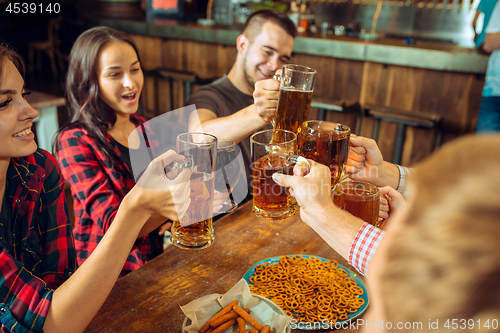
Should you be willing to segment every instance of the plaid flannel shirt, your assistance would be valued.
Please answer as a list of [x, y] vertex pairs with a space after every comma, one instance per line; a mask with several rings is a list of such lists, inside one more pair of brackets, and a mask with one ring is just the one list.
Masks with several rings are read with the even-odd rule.
[[[385, 233], [382, 229], [377, 228], [370, 224], [364, 223], [358, 231], [351, 245], [348, 259], [349, 263], [358, 270], [361, 274], [365, 275], [368, 270], [368, 267], [371, 261], [373, 254], [378, 246]], [[397, 189], [403, 196], [407, 195], [408, 185], [408, 180], [411, 169], [397, 165], [400, 173], [400, 177], [399, 184]]]
[[69, 224], [68, 211], [64, 194], [64, 183], [60, 176], [56, 160], [47, 152], [39, 149], [32, 155], [21, 158], [12, 159], [7, 172], [7, 176], [11, 182], [10, 192], [5, 194], [12, 205], [12, 242], [7, 243], [4, 237], [4, 225], [0, 223], [0, 248], [0, 310], [1, 332], [41, 332], [51, 303], [53, 290], [62, 284], [77, 268], [76, 257], [71, 229]]
[[[109, 134], [105, 133], [107, 141], [113, 148], [116, 155], [113, 168], [111, 161], [106, 158], [102, 151], [98, 150], [96, 142], [83, 128], [77, 127], [63, 132], [60, 136], [58, 158], [63, 176], [70, 186], [74, 204], [75, 225], [73, 229], [78, 262], [81, 265], [95, 249], [114, 219], [120, 204], [122, 200], [135, 184], [132, 172], [126, 164], [121, 161], [121, 153]], [[147, 235], [137, 239], [121, 272], [120, 277], [140, 267], [163, 251], [163, 239], [156, 230]], [[146, 143], [153, 151], [158, 148], [158, 142], [145, 125], [148, 141]], [[146, 121], [143, 117], [136, 115], [131, 115], [131, 121], [137, 126], [143, 125]]]

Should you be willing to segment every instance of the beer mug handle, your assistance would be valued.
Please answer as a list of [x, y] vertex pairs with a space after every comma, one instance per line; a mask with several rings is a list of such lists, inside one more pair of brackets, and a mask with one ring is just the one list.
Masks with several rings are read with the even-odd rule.
[[183, 157], [185, 158], [181, 161], [172, 162], [172, 163], [164, 167], [165, 176], [170, 180], [174, 180], [184, 169], [188, 169], [192, 170], [193, 166], [193, 162], [192, 158]]
[[[280, 82], [282, 81], [282, 78], [281, 73], [276, 73], [275, 75], [274, 73], [273, 79]], [[272, 117], [274, 118], [271, 118], [271, 123], [273, 127], [274, 130], [276, 127], [276, 117]]]
[[286, 157], [287, 162], [294, 163], [301, 168], [302, 172], [303, 172], [303, 176], [307, 175], [310, 171], [310, 168], [311, 166], [307, 159], [301, 156], [295, 155], [290, 155]]

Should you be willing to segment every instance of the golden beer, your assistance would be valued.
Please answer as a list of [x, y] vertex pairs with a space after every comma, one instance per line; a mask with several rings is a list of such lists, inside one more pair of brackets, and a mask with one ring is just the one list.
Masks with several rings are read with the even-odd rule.
[[301, 156], [315, 161], [329, 167], [331, 174], [331, 182], [332, 188], [343, 179], [348, 156], [349, 149], [350, 129], [345, 125], [324, 121], [308, 121], [303, 123], [299, 130], [298, 138], [299, 150]]
[[188, 224], [188, 225], [181, 227], [181, 222], [174, 221], [171, 231], [171, 242], [177, 246], [186, 249], [202, 249], [207, 247], [214, 241], [214, 234], [212, 226], [212, 216], [213, 202], [210, 198], [214, 190], [214, 183], [212, 175], [206, 173], [196, 172], [192, 172], [190, 183], [191, 192], [190, 197], [191, 203], [185, 215], [181, 220], [183, 225]]
[[280, 89], [279, 105], [278, 105], [275, 123], [275, 129], [279, 129], [288, 130], [297, 133], [299, 127], [304, 121], [308, 120], [313, 92], [300, 90], [293, 88], [285, 87]]
[[335, 185], [333, 202], [337, 206], [368, 223], [378, 227], [379, 225], [379, 216], [380, 196], [378, 188], [371, 184], [363, 182], [347, 181]]
[[260, 158], [252, 164], [252, 178], [253, 200], [253, 210], [256, 216], [263, 217], [270, 220], [284, 219], [294, 215], [298, 212], [299, 207], [294, 197], [290, 195], [288, 188], [279, 185], [273, 180], [271, 175], [277, 172], [292, 176], [295, 163], [292, 163], [286, 155], [272, 154]]

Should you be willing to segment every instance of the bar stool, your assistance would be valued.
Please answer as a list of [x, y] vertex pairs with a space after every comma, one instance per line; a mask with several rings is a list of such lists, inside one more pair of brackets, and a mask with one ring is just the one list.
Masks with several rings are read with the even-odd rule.
[[382, 120], [398, 124], [396, 140], [393, 158], [393, 163], [398, 164], [400, 163], [404, 144], [407, 126], [420, 127], [428, 128], [437, 130], [437, 136], [435, 144], [435, 150], [440, 146], [442, 133], [441, 128], [441, 116], [435, 113], [419, 112], [407, 111], [398, 109], [366, 105], [364, 108], [364, 116], [375, 118], [376, 122], [375, 121], [373, 139], [378, 142], [378, 138], [380, 125], [380, 121]]
[[34, 58], [36, 53], [38, 54], [37, 61], [37, 69], [39, 70], [42, 68], [41, 63], [41, 56], [40, 52], [46, 52], [50, 60], [51, 68], [55, 77], [59, 73], [56, 65], [56, 57], [58, 62], [60, 70], [64, 70], [64, 64], [62, 55], [60, 51], [60, 46], [59, 31], [62, 19], [62, 17], [58, 17], [48, 22], [47, 33], [47, 40], [43, 40], [30, 42], [28, 46], [29, 52], [29, 70], [32, 74], [34, 71]]
[[[199, 79], [196, 73], [184, 71], [179, 71], [163, 68], [155, 68], [157, 69], [143, 71], [145, 78], [146, 96], [149, 101], [143, 101], [143, 106], [146, 118], [152, 118], [162, 113], [166, 112], [185, 106], [185, 104], [192, 92], [193, 85], [204, 85], [212, 82], [218, 78]], [[168, 83], [169, 101], [166, 107], [161, 108], [161, 96], [166, 95], [162, 90], [162, 82]], [[152, 86], [146, 82], [149, 78], [152, 79]], [[182, 99], [178, 97], [182, 95]]]
[[362, 111], [359, 103], [355, 102], [348, 102], [342, 99], [340, 100], [334, 100], [326, 98], [318, 97], [314, 97], [311, 103], [311, 108], [318, 108], [318, 113], [317, 120], [326, 120], [326, 111], [345, 112], [355, 112], [357, 115], [355, 133], [357, 135], [359, 135], [361, 125]]
[[[149, 118], [152, 118], [162, 113], [184, 106], [191, 93], [192, 85], [197, 79], [196, 73], [178, 71], [161, 68], [157, 68], [152, 70], [144, 70], [145, 82], [145, 94], [146, 100], [143, 100], [144, 115]], [[168, 104], [161, 111], [161, 97], [165, 95], [165, 91], [161, 91], [163, 87], [167, 88], [169, 95]], [[169, 86], [162, 86], [163, 83], [167, 83]], [[178, 99], [180, 94], [182, 97], [181, 101]], [[181, 87], [177, 84], [175, 83], [181, 83]], [[152, 88], [151, 85], [151, 79], [152, 81]]]

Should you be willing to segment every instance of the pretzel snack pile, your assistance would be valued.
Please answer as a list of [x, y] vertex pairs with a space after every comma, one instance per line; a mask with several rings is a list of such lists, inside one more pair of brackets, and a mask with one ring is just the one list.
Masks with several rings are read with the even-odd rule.
[[281, 256], [278, 263], [266, 263], [255, 266], [255, 275], [249, 279], [251, 292], [270, 299], [283, 309], [288, 316], [295, 318], [298, 322], [307, 323], [323, 322], [324, 319], [332, 323], [348, 319], [348, 314], [356, 312], [366, 302], [359, 296], [364, 293], [363, 289], [357, 285], [356, 281], [348, 276], [347, 271], [339, 267], [335, 260], [325, 261], [312, 256], [308, 258], [300, 256]]

